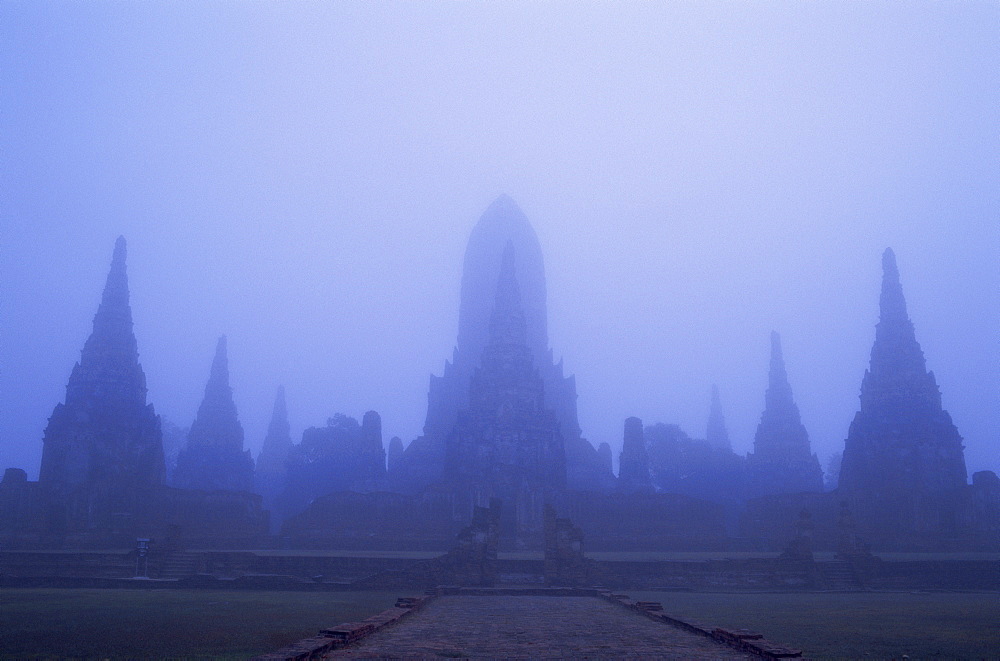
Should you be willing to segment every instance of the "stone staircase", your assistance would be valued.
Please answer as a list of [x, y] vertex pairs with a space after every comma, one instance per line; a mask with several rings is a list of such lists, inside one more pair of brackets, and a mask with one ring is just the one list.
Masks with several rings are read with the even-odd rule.
[[199, 560], [199, 554], [180, 551], [175, 551], [169, 553], [160, 564], [157, 578], [162, 579], [179, 579], [194, 575], [197, 572]]
[[858, 580], [851, 566], [848, 562], [841, 560], [820, 563], [821, 574], [828, 589], [836, 591], [860, 591], [865, 588]]

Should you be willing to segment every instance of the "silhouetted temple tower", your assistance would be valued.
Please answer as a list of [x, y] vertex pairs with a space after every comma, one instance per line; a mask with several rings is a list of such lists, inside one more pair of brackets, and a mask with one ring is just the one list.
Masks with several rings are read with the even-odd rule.
[[446, 361], [443, 376], [430, 376], [427, 414], [423, 435], [408, 445], [400, 461], [393, 465], [394, 481], [397, 488], [413, 492], [447, 477], [443, 473], [445, 439], [454, 427], [459, 411], [469, 405], [469, 383], [489, 342], [491, 316], [504, 247], [510, 241], [518, 259], [517, 275], [525, 326], [525, 346], [529, 349], [544, 386], [547, 405], [555, 414], [565, 443], [567, 479], [570, 488], [595, 489], [607, 487], [614, 478], [607, 472], [595, 448], [581, 436], [577, 414], [575, 377], [564, 375], [561, 361], [557, 364], [548, 345], [545, 272], [541, 248], [534, 230], [522, 211], [510, 197], [501, 194], [485, 211], [473, 229], [466, 248], [462, 280], [457, 343], [450, 361]]
[[645, 443], [642, 421], [636, 417], [630, 417], [624, 422], [623, 444], [619, 462], [619, 472], [617, 490], [624, 493], [647, 492], [653, 492], [648, 455]]
[[756, 496], [769, 494], [822, 491], [822, 470], [816, 455], [812, 453], [807, 432], [801, 422], [799, 410], [793, 399], [791, 387], [788, 380], [778, 333], [772, 331], [769, 383], [765, 396], [765, 407], [755, 436], [753, 453], [747, 456], [750, 481], [750, 493]]
[[706, 432], [706, 439], [711, 447], [717, 449], [731, 450], [731, 444], [722, 410], [719, 389], [714, 383], [711, 388], [711, 400], [710, 409]]
[[967, 480], [962, 440], [947, 411], [942, 408], [941, 395], [933, 373], [927, 371], [923, 352], [915, 337], [914, 327], [908, 316], [894, 253], [887, 248], [882, 257], [883, 276], [880, 299], [880, 314], [868, 369], [861, 383], [860, 408], [851, 424], [845, 446], [838, 491], [858, 496], [860, 502], [878, 500], [893, 510], [896, 521], [909, 526], [918, 517], [921, 496], [963, 487]]
[[286, 463], [293, 444], [291, 439], [284, 386], [278, 386], [268, 430], [255, 466], [255, 483], [257, 492], [263, 496], [265, 507], [272, 507], [283, 487], [287, 470]]
[[253, 461], [248, 450], [244, 450], [244, 432], [238, 418], [229, 378], [226, 336], [221, 336], [218, 342], [203, 400], [189, 432], [186, 445], [179, 454], [175, 477], [175, 485], [182, 488], [212, 490], [253, 491]]
[[459, 412], [452, 433], [448, 436], [445, 473], [449, 482], [462, 492], [472, 492], [475, 505], [484, 505], [497, 496], [511, 505], [516, 517], [518, 535], [528, 535], [542, 530], [542, 505], [548, 496], [566, 487], [566, 464], [563, 440], [555, 414], [546, 407], [543, 381], [533, 363], [532, 352], [527, 343], [527, 326], [514, 269], [514, 247], [509, 243], [504, 254], [489, 326], [490, 334], [482, 353], [480, 366], [470, 378], [468, 407]]
[[126, 265], [126, 242], [122, 236], [116, 240], [111, 266], [98, 310], [93, 321], [93, 331], [86, 341], [79, 362], [74, 366], [67, 385], [65, 403], [57, 404], [45, 430], [39, 482], [46, 488], [63, 493], [88, 485], [110, 488], [145, 487], [164, 484], [165, 466], [159, 417], [146, 401], [147, 391], [144, 373], [139, 363], [131, 313]]

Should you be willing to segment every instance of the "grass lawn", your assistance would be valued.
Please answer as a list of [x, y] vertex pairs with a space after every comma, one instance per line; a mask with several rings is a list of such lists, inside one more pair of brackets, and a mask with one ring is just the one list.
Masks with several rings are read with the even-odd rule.
[[0, 595], [0, 659], [77, 658], [233, 658], [244, 658], [276, 649], [334, 624], [362, 619], [392, 606], [399, 592], [268, 592], [189, 590], [124, 590], [4, 589]]
[[1000, 593], [889, 593], [721, 594], [629, 591], [631, 599], [660, 601], [667, 613], [711, 625], [755, 630], [774, 642], [804, 650], [804, 656], [816, 659], [900, 659], [905, 653], [912, 659], [1000, 659]]

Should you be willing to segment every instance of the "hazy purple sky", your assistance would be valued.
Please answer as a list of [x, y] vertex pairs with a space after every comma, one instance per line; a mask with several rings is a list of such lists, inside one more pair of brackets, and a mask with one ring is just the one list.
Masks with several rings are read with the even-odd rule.
[[461, 263], [466, 240], [481, 211], [502, 191], [512, 195], [535, 225], [547, 262], [551, 344], [577, 378], [581, 425], [587, 438], [619, 448], [625, 417], [677, 423], [694, 436], [704, 435], [711, 383], [718, 383], [734, 447], [748, 451], [763, 403], [771, 328], [781, 332], [792, 387], [820, 461], [843, 446], [875, 333], [882, 249], [894, 247], [916, 333], [966, 446], [970, 471], [1000, 466], [1000, 2], [576, 3], [0, 2], [0, 467], [16, 465], [37, 477], [42, 432], [91, 327], [116, 236], [127, 236], [135, 328], [151, 401], [173, 423], [189, 425], [202, 396], [217, 335], [228, 334], [233, 388], [250, 449], [259, 450], [277, 384], [285, 384], [294, 437], [336, 413], [381, 412], [385, 433], [409, 441], [422, 430], [429, 373], [439, 373], [456, 340]]

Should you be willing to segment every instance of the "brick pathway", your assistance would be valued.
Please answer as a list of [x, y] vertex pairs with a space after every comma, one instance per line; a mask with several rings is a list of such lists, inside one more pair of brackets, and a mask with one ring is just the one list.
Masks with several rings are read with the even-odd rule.
[[399, 624], [378, 632], [355, 646], [327, 654], [326, 659], [357, 658], [585, 658], [666, 658], [699, 660], [706, 659], [757, 659], [709, 639], [645, 617], [595, 597], [471, 596], [445, 596], [437, 599]]

